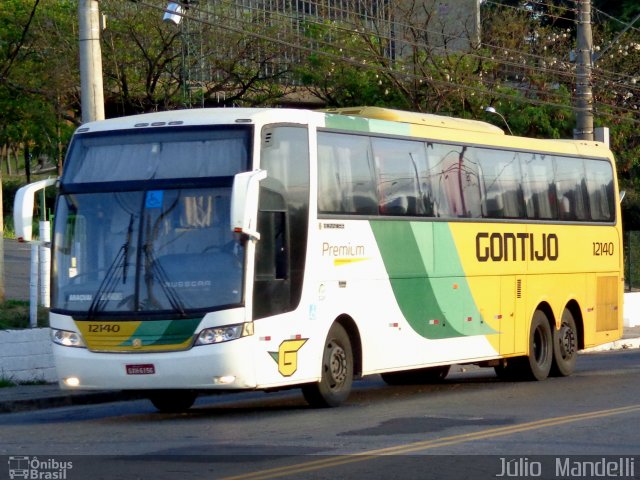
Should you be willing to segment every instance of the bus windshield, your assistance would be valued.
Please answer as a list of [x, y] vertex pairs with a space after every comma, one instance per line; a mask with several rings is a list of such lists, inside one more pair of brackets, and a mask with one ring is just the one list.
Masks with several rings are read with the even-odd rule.
[[240, 305], [243, 301], [244, 246], [230, 228], [230, 201], [233, 175], [247, 169], [249, 150], [248, 134], [231, 138], [216, 131], [220, 138], [205, 140], [170, 134], [156, 135], [138, 134], [134, 143], [125, 135], [94, 136], [73, 149], [61, 186], [61, 191], [56, 210], [53, 256], [54, 280], [52, 287], [52, 309], [91, 318], [127, 314], [162, 314], [182, 316], [194, 311], [211, 310]]
[[148, 131], [131, 131], [76, 135], [72, 142], [62, 178], [61, 184], [120, 182], [220, 177], [231, 176], [247, 169], [250, 146], [250, 128], [228, 127], [221, 128], [206, 128], [152, 129]]

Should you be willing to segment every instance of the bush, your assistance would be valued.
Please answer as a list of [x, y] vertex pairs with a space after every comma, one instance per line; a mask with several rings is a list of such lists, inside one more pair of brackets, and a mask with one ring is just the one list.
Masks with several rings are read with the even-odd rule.
[[[6, 300], [0, 304], [0, 330], [17, 329], [29, 328], [29, 302], [18, 300]], [[48, 309], [39, 305], [38, 310], [38, 327], [48, 327]]]

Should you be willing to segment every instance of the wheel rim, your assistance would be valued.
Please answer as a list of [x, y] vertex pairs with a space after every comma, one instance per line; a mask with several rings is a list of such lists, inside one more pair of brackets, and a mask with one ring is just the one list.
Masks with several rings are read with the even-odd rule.
[[571, 329], [567, 323], [563, 323], [559, 333], [559, 352], [562, 358], [565, 359], [571, 358], [576, 352], [576, 340], [575, 333], [572, 328]]
[[540, 325], [535, 331], [533, 339], [533, 346], [534, 356], [535, 360], [538, 365], [543, 365], [548, 357], [548, 342], [546, 341], [546, 337], [544, 329]]
[[334, 342], [330, 342], [327, 346], [329, 350], [328, 363], [325, 367], [325, 369], [328, 373], [329, 387], [333, 390], [339, 389], [346, 381], [348, 373], [348, 366], [347, 355], [345, 351], [341, 346]]

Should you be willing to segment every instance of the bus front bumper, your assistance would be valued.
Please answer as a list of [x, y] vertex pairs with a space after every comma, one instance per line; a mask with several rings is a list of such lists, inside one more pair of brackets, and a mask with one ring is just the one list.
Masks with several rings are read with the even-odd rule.
[[53, 344], [53, 350], [60, 387], [64, 389], [87, 390], [105, 389], [124, 390], [168, 389], [251, 389], [256, 387], [251, 337], [218, 344], [194, 347], [186, 351], [136, 354], [128, 353], [108, 353], [92, 352], [84, 348], [69, 347]]

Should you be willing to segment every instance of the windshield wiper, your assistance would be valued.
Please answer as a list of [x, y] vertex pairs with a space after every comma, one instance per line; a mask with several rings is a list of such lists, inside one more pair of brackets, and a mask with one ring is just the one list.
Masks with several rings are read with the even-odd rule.
[[118, 251], [113, 261], [110, 265], [103, 279], [93, 297], [92, 302], [88, 310], [88, 320], [94, 319], [95, 314], [103, 310], [106, 305], [111, 299], [109, 298], [118, 284], [117, 273], [119, 269], [122, 269], [122, 283], [126, 284], [126, 279], [128, 267], [128, 258], [133, 229], [134, 215], [131, 214], [127, 235], [125, 242]]
[[151, 243], [146, 243], [143, 247], [146, 262], [145, 269], [145, 280], [147, 283], [147, 290], [150, 297], [152, 294], [152, 289], [149, 282], [154, 279], [158, 280], [161, 288], [174, 311], [178, 312], [184, 316], [185, 312], [184, 304], [176, 289], [171, 286], [169, 277], [156, 257]]
[[129, 265], [128, 261], [130, 245], [132, 237], [134, 220], [134, 215], [131, 213], [129, 225], [128, 227], [126, 240], [122, 247], [124, 255], [123, 275], [122, 282], [124, 285], [126, 282], [127, 274]]

